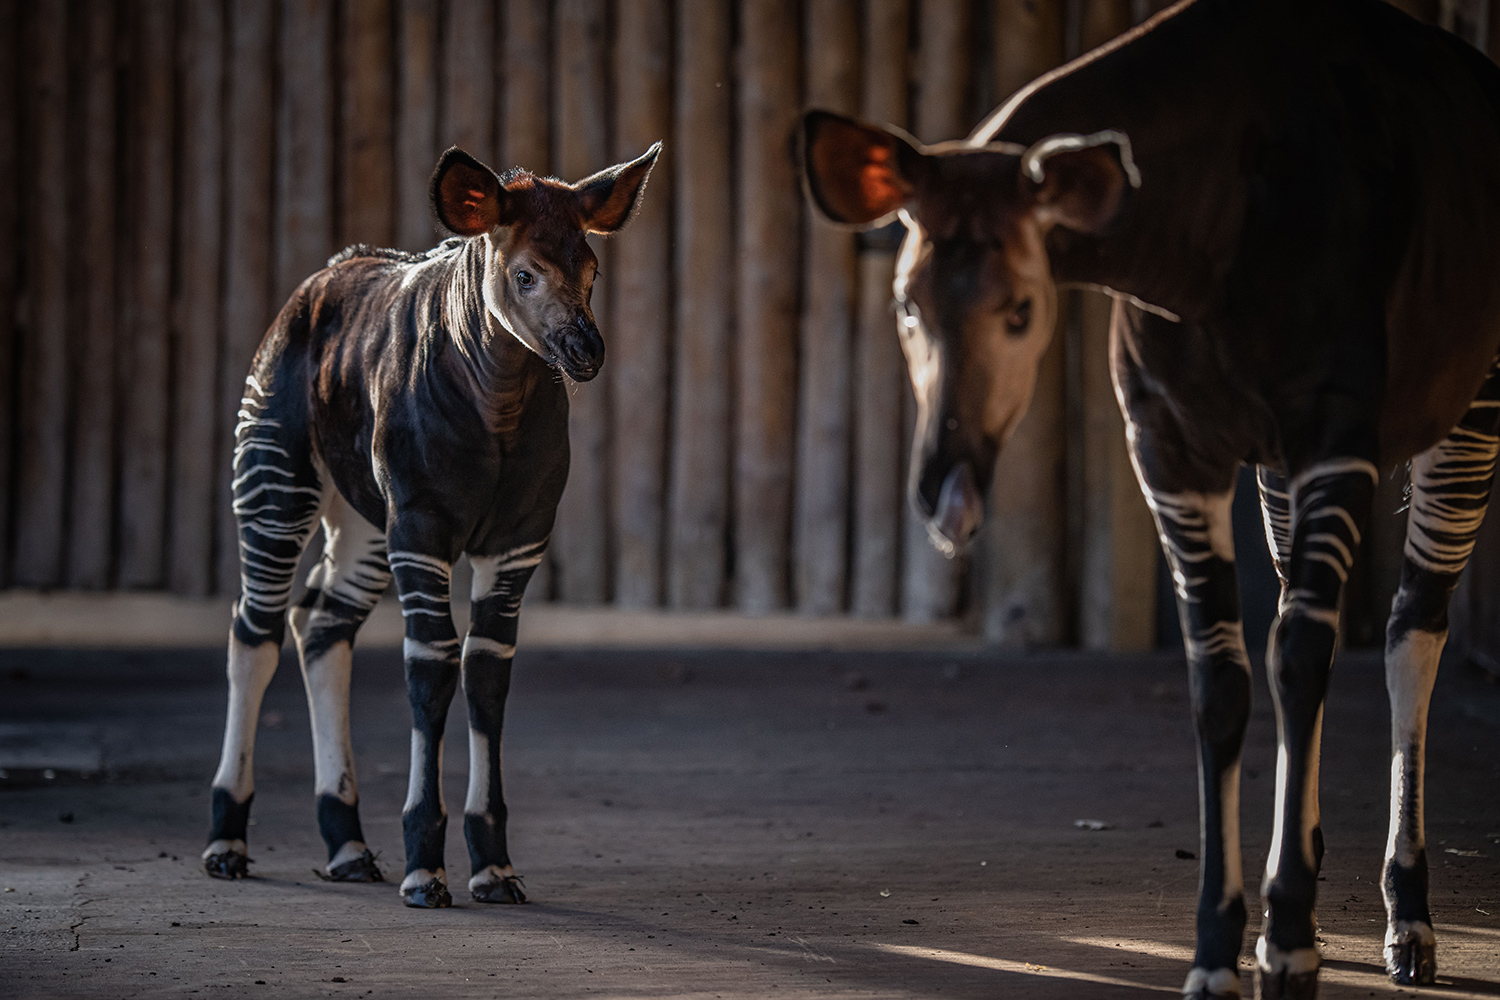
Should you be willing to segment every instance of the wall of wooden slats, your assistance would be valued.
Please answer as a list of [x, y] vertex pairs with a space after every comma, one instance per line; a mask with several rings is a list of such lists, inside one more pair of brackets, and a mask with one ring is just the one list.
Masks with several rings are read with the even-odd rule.
[[[579, 178], [664, 140], [665, 149], [633, 228], [599, 245], [602, 274], [593, 301], [609, 346], [604, 374], [572, 392], [573, 469], [549, 559], [530, 597], [630, 607], [777, 609], [923, 620], [962, 615], [1003, 644], [1138, 648], [1154, 642], [1156, 545], [1129, 471], [1104, 367], [1108, 309], [1099, 297], [1070, 293], [1029, 414], [1000, 464], [990, 522], [971, 558], [949, 562], [935, 553], [902, 499], [912, 406], [888, 305], [895, 244], [888, 232], [851, 236], [812, 217], [799, 189], [790, 140], [800, 109], [814, 104], [900, 125], [929, 141], [961, 136], [1016, 87], [1159, 10], [1154, 0], [0, 0], [0, 585], [232, 594], [238, 586], [227, 455], [244, 373], [264, 329], [293, 286], [352, 241], [419, 249], [436, 241], [425, 185], [439, 151], [456, 142], [488, 162]], [[1399, 522], [1379, 525], [1351, 608], [1351, 638], [1373, 639], [1398, 566]], [[1494, 50], [1500, 29], [1487, 0], [1397, 0], [1406, 9]]]

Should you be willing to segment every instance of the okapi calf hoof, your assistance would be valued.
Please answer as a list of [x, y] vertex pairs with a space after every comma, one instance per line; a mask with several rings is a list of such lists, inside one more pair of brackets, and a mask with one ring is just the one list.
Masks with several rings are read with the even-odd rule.
[[1384, 947], [1385, 966], [1393, 982], [1402, 985], [1433, 985], [1436, 977], [1435, 936], [1430, 924], [1418, 921], [1398, 921], [1389, 926]]
[[503, 870], [492, 865], [475, 875], [467, 884], [474, 902], [500, 904], [521, 904], [527, 901], [521, 877], [514, 874], [506, 874]]
[[441, 875], [419, 869], [409, 874], [403, 882], [400, 890], [404, 904], [409, 907], [418, 908], [444, 908], [452, 906], [452, 897]]
[[1320, 958], [1316, 947], [1297, 948], [1285, 951], [1274, 946], [1263, 936], [1257, 943], [1257, 962], [1255, 972], [1255, 995], [1258, 1000], [1315, 1000], [1317, 993], [1317, 980]]
[[326, 874], [318, 873], [325, 881], [340, 882], [371, 883], [384, 882], [384, 878], [371, 851], [365, 849], [362, 853], [351, 859], [329, 867]]
[[202, 855], [206, 872], [211, 877], [228, 880], [249, 878], [248, 866], [252, 860], [248, 857], [243, 842], [215, 841], [206, 848]]
[[1240, 1000], [1241, 995], [1239, 974], [1237, 969], [1223, 968], [1211, 970], [1195, 966], [1190, 972], [1182, 989], [1184, 1000]]

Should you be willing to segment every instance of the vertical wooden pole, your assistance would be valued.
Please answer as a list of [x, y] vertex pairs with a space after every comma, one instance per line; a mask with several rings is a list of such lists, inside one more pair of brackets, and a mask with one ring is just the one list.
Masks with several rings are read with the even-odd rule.
[[397, 68], [399, 93], [396, 130], [395, 235], [397, 246], [414, 251], [429, 248], [434, 242], [434, 224], [426, 185], [442, 148], [437, 137], [438, 0], [399, 0], [399, 27]]
[[341, 181], [339, 185], [341, 233], [337, 242], [346, 245], [360, 242], [388, 247], [394, 240], [393, 75], [393, 20], [390, 0], [344, 0], [342, 74], [343, 78]]
[[[652, 607], [662, 601], [663, 545], [672, 281], [671, 220], [675, 143], [665, 148], [654, 169], [640, 212], [626, 231], [612, 240], [613, 320], [604, 332], [612, 365], [613, 425], [629, 430], [615, 435], [614, 444], [615, 602], [623, 607]], [[616, 13], [618, 32], [615, 48], [615, 160], [634, 158], [656, 140], [668, 138], [671, 121], [671, 8], [657, 0], [621, 0]]]
[[[807, 213], [805, 219], [804, 295], [801, 322], [796, 484], [793, 540], [795, 596], [797, 607], [806, 614], [825, 615], [843, 611], [846, 599], [850, 493], [852, 348], [856, 273], [855, 236]], [[809, 105], [851, 115], [858, 110], [859, 91], [858, 12], [853, 0], [809, 0], [805, 8], [805, 101]]]
[[[503, 135], [496, 167], [519, 166], [543, 176], [551, 172], [551, 76], [552, 26], [549, 0], [506, 0], [503, 15], [503, 38], [505, 79], [501, 94]], [[527, 588], [527, 601], [547, 601], [554, 592], [552, 565], [557, 549], [550, 548]]]
[[[1066, 422], [1063, 395], [1063, 362], [1066, 322], [1061, 316], [1051, 344], [1040, 363], [1035, 390], [1028, 412], [1001, 454], [991, 488], [988, 518], [977, 544], [975, 572], [983, 633], [990, 642], [1013, 648], [1061, 644], [1066, 634], [1065, 565], [1066, 478], [1065, 465]], [[1061, 0], [1004, 0], [994, 8], [994, 81], [996, 94], [1003, 99], [1064, 60]]]
[[[908, 380], [890, 307], [895, 245], [900, 233], [894, 231], [868, 236], [858, 258], [858, 309], [854, 363], [854, 458], [851, 611], [863, 617], [888, 617], [898, 611], [906, 448], [909, 441], [901, 411]], [[860, 113], [865, 119], [905, 127], [907, 123], [910, 0], [872, 0], [864, 5], [864, 46]]]
[[20, 142], [21, 65], [25, 43], [18, 0], [0, 1], [0, 587], [9, 585], [11, 577], [11, 512], [13, 508], [12, 441], [15, 381], [16, 306], [19, 276], [21, 229], [19, 180], [21, 175], [19, 158]]
[[64, 538], [68, 364], [69, 234], [73, 220], [69, 183], [68, 110], [68, 11], [64, 3], [40, 4], [33, 10], [30, 41], [31, 165], [30, 215], [28, 225], [30, 319], [20, 357], [20, 438], [15, 580], [22, 585], [49, 586], [60, 583]]
[[731, 183], [732, 107], [731, 39], [733, 14], [728, 5], [677, 0], [677, 77], [673, 161], [679, 167], [676, 179], [676, 329], [671, 477], [669, 603], [677, 609], [711, 608], [723, 602], [726, 578], [725, 549], [729, 506], [730, 374], [732, 361], [734, 206]]
[[740, 610], [756, 615], [786, 606], [795, 438], [796, 352], [800, 255], [787, 236], [800, 231], [802, 204], [791, 148], [799, 110], [798, 71], [799, 33], [795, 7], [769, 0], [744, 0], [740, 8], [740, 65], [738, 167], [737, 409], [735, 482], [736, 596]]
[[220, 593], [237, 594], [239, 568], [236, 526], [231, 507], [231, 461], [234, 427], [253, 353], [268, 327], [272, 313], [274, 156], [275, 114], [273, 95], [273, 0], [238, 0], [230, 6], [230, 30], [225, 188], [225, 264], [216, 467], [218, 471], [217, 589]]
[[117, 207], [116, 108], [117, 37], [114, 0], [91, 0], [78, 9], [84, 20], [80, 30], [84, 59], [79, 80], [82, 85], [78, 164], [81, 177], [76, 249], [79, 256], [78, 338], [80, 362], [77, 366], [67, 579], [70, 587], [100, 590], [108, 585], [112, 562], [115, 404], [114, 383], [116, 348], [115, 215]]
[[502, 96], [504, 139], [497, 166], [519, 166], [544, 176], [551, 170], [550, 83], [551, 26], [548, 0], [507, 0], [504, 9], [504, 62], [507, 72]]
[[323, 267], [333, 248], [333, 100], [331, 62], [332, 0], [284, 0], [279, 25], [279, 50], [280, 106], [277, 110], [276, 251], [275, 302], [283, 302], [306, 277]]
[[131, 5], [134, 39], [133, 155], [133, 275], [134, 311], [122, 440], [119, 583], [122, 587], [151, 588], [163, 585], [167, 490], [170, 294], [172, 258], [174, 5], [139, 0]]
[[[559, 508], [553, 560], [559, 598], [574, 603], [599, 603], [609, 599], [609, 444], [608, 421], [612, 367], [609, 363], [591, 383], [570, 388], [570, 431], [571, 465], [568, 484]], [[560, 0], [557, 9], [553, 90], [555, 167], [567, 180], [575, 181], [610, 164], [606, 117], [608, 99], [606, 82], [608, 18], [605, 0]], [[611, 256], [595, 241], [602, 277], [596, 282], [592, 299], [596, 316], [609, 316]]]
[[[963, 0], [922, 0], [920, 9], [922, 29], [919, 40], [917, 93], [914, 125], [917, 136], [926, 143], [963, 137], [975, 123], [966, 102], [972, 62], [970, 56], [971, 6]], [[949, 616], [957, 610], [966, 559], [945, 559], [931, 544], [924, 525], [909, 505], [904, 503], [903, 616], [910, 621], [929, 621]], [[915, 407], [908, 392], [908, 411]]]
[[495, 151], [494, 136], [494, 43], [493, 4], [488, 0], [448, 0], [440, 62], [444, 75], [443, 102], [441, 110], [440, 139], [444, 147], [458, 145], [482, 161], [493, 164]]
[[185, 4], [178, 49], [181, 72], [181, 193], [176, 222], [180, 296], [177, 302], [173, 359], [172, 484], [169, 580], [172, 591], [198, 596], [208, 594], [212, 581], [215, 416], [218, 409], [217, 386], [221, 260], [223, 61], [225, 29], [223, 5], [215, 0]]

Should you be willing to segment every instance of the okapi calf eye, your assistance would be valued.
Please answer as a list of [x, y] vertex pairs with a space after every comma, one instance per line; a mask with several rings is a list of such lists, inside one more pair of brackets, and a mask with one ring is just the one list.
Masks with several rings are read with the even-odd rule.
[[1027, 331], [1031, 323], [1032, 303], [1030, 299], [1025, 299], [1018, 304], [1006, 314], [1005, 321], [1007, 332], [1012, 335], [1019, 335]]
[[515, 278], [518, 287], [524, 290], [533, 288], [536, 282], [535, 277], [529, 272], [524, 270], [516, 271]]

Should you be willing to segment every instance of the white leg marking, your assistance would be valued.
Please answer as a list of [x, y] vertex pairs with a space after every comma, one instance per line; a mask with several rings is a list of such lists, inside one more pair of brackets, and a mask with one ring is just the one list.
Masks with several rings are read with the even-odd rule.
[[1387, 651], [1387, 686], [1391, 707], [1392, 743], [1390, 819], [1386, 856], [1404, 867], [1415, 865], [1417, 851], [1425, 846], [1423, 807], [1425, 756], [1425, 730], [1431, 695], [1446, 634], [1413, 630]]
[[466, 661], [474, 652], [488, 652], [502, 659], [509, 659], [514, 657], [516, 649], [515, 645], [502, 643], [491, 639], [475, 635], [471, 631], [464, 640], [462, 650], [462, 656]]
[[[353, 805], [358, 799], [349, 720], [349, 696], [352, 666], [352, 650], [349, 643], [340, 641], [310, 663], [304, 660], [303, 669], [314, 744], [316, 794], [334, 795], [346, 804]], [[301, 647], [303, 636], [294, 625], [294, 632]]]
[[1209, 995], [1217, 997], [1241, 996], [1239, 973], [1237, 969], [1220, 968], [1212, 970], [1195, 967], [1190, 971], [1181, 991], [1187, 995], [1196, 995], [1206, 990]]
[[403, 641], [403, 656], [409, 660], [425, 660], [450, 661], [461, 653], [461, 640], [456, 638], [429, 643], [407, 637]]
[[400, 891], [404, 892], [422, 887], [435, 878], [446, 886], [447, 882], [445, 869], [441, 868], [434, 871], [419, 868], [406, 875], [400, 886]]
[[229, 701], [221, 760], [211, 786], [226, 789], [237, 802], [243, 802], [254, 791], [253, 760], [255, 736], [263, 695], [278, 664], [279, 648], [270, 642], [253, 647], [245, 645], [231, 635], [228, 656]]
[[471, 892], [475, 892], [483, 888], [497, 884], [506, 878], [515, 877], [514, 867], [510, 865], [503, 866], [489, 865], [472, 876], [468, 883], [468, 887]]
[[[413, 728], [411, 735], [411, 749], [408, 796], [403, 807], [403, 813], [411, 811], [424, 800], [424, 789], [423, 776], [430, 750], [425, 736], [420, 730]], [[437, 755], [436, 768], [440, 779], [443, 763], [443, 746], [441, 740], [435, 750]], [[446, 810], [441, 783], [439, 779], [437, 790], [439, 811], [446, 816]]]
[[1263, 973], [1275, 975], [1283, 972], [1294, 975], [1316, 972], [1320, 964], [1320, 957], [1316, 948], [1299, 948], [1284, 952], [1262, 936], [1257, 940], [1256, 953], [1258, 966]]
[[492, 595], [495, 591], [498, 577], [501, 573], [539, 565], [544, 557], [550, 536], [539, 541], [520, 546], [494, 556], [470, 556], [470, 563], [473, 573], [471, 587], [471, 599], [477, 601]]
[[1223, 896], [1220, 905], [1221, 912], [1234, 902], [1241, 899], [1243, 894], [1243, 879], [1240, 825], [1240, 762], [1238, 758], [1225, 770], [1221, 778], [1220, 791], [1224, 871]]
[[466, 814], [490, 818], [488, 794], [490, 780], [488, 755], [489, 743], [486, 735], [470, 727], [469, 735], [470, 773], [465, 808]]
[[215, 855], [221, 855], [227, 853], [233, 853], [244, 855], [248, 854], [248, 847], [245, 841], [240, 839], [229, 840], [219, 839], [209, 843], [200, 856], [204, 861]]
[[367, 845], [361, 841], [350, 841], [342, 845], [325, 867], [325, 871], [330, 872], [338, 866], [357, 860], [368, 850]]

